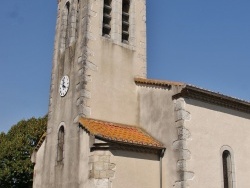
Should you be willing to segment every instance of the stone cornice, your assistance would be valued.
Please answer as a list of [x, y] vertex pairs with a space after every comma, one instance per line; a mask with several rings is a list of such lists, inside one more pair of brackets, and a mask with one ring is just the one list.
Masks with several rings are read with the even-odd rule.
[[190, 85], [186, 85], [180, 92], [173, 96], [173, 99], [176, 99], [181, 97], [185, 98], [189, 98], [194, 99], [208, 103], [209, 103], [232, 109], [234, 110], [250, 113], [250, 103], [247, 101], [242, 100], [228, 96], [218, 93], [207, 90]]

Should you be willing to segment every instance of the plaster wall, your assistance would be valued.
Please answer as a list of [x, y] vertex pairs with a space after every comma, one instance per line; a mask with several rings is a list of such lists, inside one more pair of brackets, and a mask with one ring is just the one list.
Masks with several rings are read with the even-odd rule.
[[40, 148], [37, 152], [36, 152], [32, 154], [36, 156], [32, 156], [33, 160], [36, 160], [32, 162], [37, 162], [34, 167], [33, 182], [33, 187], [40, 188], [42, 185], [42, 178], [41, 176], [43, 167], [42, 165], [43, 163], [41, 162], [45, 159], [43, 158], [44, 156], [45, 143], [44, 141]]
[[112, 188], [126, 188], [130, 187], [143, 188], [159, 188], [160, 186], [160, 164], [159, 157], [157, 154], [141, 153], [126, 151], [121, 151], [115, 150], [117, 151], [111, 151], [112, 155], [111, 156], [111, 162], [115, 164], [116, 164], [115, 173], [115, 178], [111, 180], [112, 182]]
[[[54, 53], [52, 71], [51, 81], [50, 98], [46, 139], [44, 142], [45, 146], [43, 160], [37, 160], [37, 165], [42, 166], [42, 174], [41, 172], [42, 183], [41, 188], [52, 188], [57, 187], [66, 188], [70, 187], [75, 188], [79, 188], [79, 173], [78, 175], [80, 160], [80, 139], [81, 133], [78, 124], [78, 116], [88, 114], [88, 108], [84, 102], [89, 98], [84, 89], [86, 87], [85, 66], [81, 58], [86, 54], [86, 41], [87, 5], [88, 7], [87, 1], [83, 0], [79, 1], [75, 0], [70, 0], [70, 9], [69, 13], [65, 13], [67, 0], [61, 0], [58, 5], [58, 11], [54, 49]], [[64, 142], [64, 154], [62, 162], [58, 162], [57, 159], [58, 132], [61, 126], [64, 126], [65, 133]], [[69, 89], [65, 97], [61, 97], [59, 94], [59, 88], [60, 80], [65, 75], [69, 76], [70, 80]], [[84, 148], [84, 150], [88, 151], [89, 147]], [[88, 174], [88, 169], [85, 169], [85, 173]]]
[[146, 77], [146, 9], [145, 0], [131, 0], [129, 13], [130, 15], [130, 27], [129, 31], [130, 35], [129, 42], [124, 44], [121, 40], [122, 26], [122, 0], [113, 0], [111, 5], [112, 7], [111, 18], [112, 16], [110, 37], [102, 36], [102, 23], [103, 1], [99, 0], [89, 0], [89, 17], [87, 29], [88, 35], [87, 47], [88, 55], [86, 62], [87, 66], [86, 74], [90, 79], [87, 85], [87, 90], [90, 91], [91, 98], [87, 102], [91, 109], [89, 116], [96, 119], [105, 120], [113, 122], [117, 122], [127, 124], [138, 125], [138, 105], [136, 87], [134, 80], [135, 76]]
[[[70, 187], [74, 188], [79, 187], [79, 183], [83, 187], [93, 187], [97, 186], [89, 181], [89, 169], [85, 167], [88, 166], [89, 145], [85, 142], [88, 137], [79, 127], [78, 120], [81, 116], [128, 124], [137, 125], [139, 120], [136, 87], [134, 80], [134, 76], [146, 77], [146, 0], [131, 0], [130, 17], [130, 38], [128, 44], [121, 43], [122, 4], [122, 0], [112, 0], [112, 29], [110, 38], [102, 36], [103, 0], [58, 0], [58, 10], [51, 81], [50, 97], [48, 119], [47, 134], [45, 142], [43, 160], [36, 161], [38, 166], [42, 166], [41, 175], [42, 188], [52, 188], [57, 187], [66, 188]], [[64, 144], [64, 157], [63, 162], [57, 162], [57, 155], [58, 132], [61, 126], [64, 126], [65, 133]], [[60, 80], [65, 75], [69, 76], [70, 84], [67, 94], [62, 98], [59, 94], [59, 88]]]
[[163, 180], [163, 187], [172, 187], [179, 178], [178, 177], [177, 166], [177, 162], [180, 156], [176, 149], [173, 146], [174, 141], [178, 139], [176, 126], [175, 123], [174, 104], [172, 100], [172, 95], [176, 92], [174, 87], [172, 89], [164, 87], [138, 86], [138, 92], [139, 94], [138, 99], [140, 102], [139, 113], [140, 111], [140, 126], [153, 136], [155, 138], [164, 144], [166, 148], [165, 154], [163, 158], [163, 172], [162, 176]]
[[250, 151], [249, 147], [250, 139], [249, 135], [250, 133], [250, 114], [245, 113], [210, 104], [190, 99], [185, 99], [186, 104], [185, 108], [190, 114], [190, 120], [185, 122], [185, 127], [191, 132], [191, 136], [187, 142], [187, 147], [191, 154], [191, 159], [187, 161], [187, 168], [194, 172], [194, 176], [193, 180], [189, 182], [190, 187], [196, 188], [200, 187], [209, 188], [223, 188], [222, 155], [221, 147], [225, 146], [231, 148], [232, 156], [232, 161], [235, 174], [233, 174], [234, 184], [234, 188], [247, 188], [250, 184], [249, 173], [250, 175], [250, 164], [249, 160], [250, 156]]
[[[75, 173], [76, 175], [78, 174], [79, 181], [78, 188], [84, 187], [89, 188], [94, 188], [96, 187], [92, 184], [94, 183], [90, 181], [89, 176], [89, 156], [91, 155], [90, 148], [89, 150], [91, 143], [89, 134], [83, 129], [81, 128], [80, 127], [79, 134], [80, 132], [79, 137], [79, 154], [80, 152], [79, 159], [79, 164], [78, 168], [75, 169]], [[78, 170], [79, 168], [79, 172]]]

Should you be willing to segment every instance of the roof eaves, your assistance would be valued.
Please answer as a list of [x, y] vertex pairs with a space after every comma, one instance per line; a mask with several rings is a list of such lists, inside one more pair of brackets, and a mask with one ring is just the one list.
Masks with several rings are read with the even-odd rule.
[[137, 78], [134, 78], [135, 83], [138, 84], [146, 85], [151, 86], [169, 87], [174, 86], [184, 86], [185, 84], [181, 82], [168, 81], [162, 80], [152, 79], [148, 79], [139, 77], [135, 77]]
[[[116, 143], [129, 145], [134, 146], [149, 148], [156, 149], [160, 150], [165, 149], [164, 145], [155, 139], [150, 135], [146, 132], [141, 129], [141, 128], [133, 126], [120, 124], [113, 123], [100, 120], [91, 119], [89, 118], [85, 118], [81, 117], [79, 120], [80, 125], [90, 134], [97, 138], [102, 139], [106, 141], [114, 142]], [[138, 142], [132, 140], [128, 140], [120, 138], [118, 138], [115, 136], [111, 137], [92, 130], [87, 126], [83, 124], [85, 120], [96, 121], [101, 122], [105, 125], [106, 124], [110, 124], [114, 125], [118, 127], [127, 127], [136, 128], [137, 130], [138, 131], [145, 135], [146, 135], [156, 142], [159, 144], [149, 144], [142, 142], [144, 141]]]
[[176, 99], [182, 97], [190, 98], [198, 100], [205, 102], [214, 104], [228, 108], [236, 110], [245, 112], [250, 113], [250, 102], [236, 98], [229, 96], [216, 92], [208, 90], [191, 85], [188, 84], [184, 86], [181, 91], [173, 96], [173, 99]]
[[35, 151], [38, 151], [46, 138], [46, 131], [41, 137], [38, 142], [38, 143], [35, 148]]
[[113, 138], [97, 135], [95, 137], [102, 140], [114, 143], [122, 144], [138, 147], [142, 147], [156, 149], [160, 150], [162, 149], [166, 149], [163, 145], [159, 146], [154, 145], [150, 145], [140, 142], [134, 142], [126, 140], [111, 139]]

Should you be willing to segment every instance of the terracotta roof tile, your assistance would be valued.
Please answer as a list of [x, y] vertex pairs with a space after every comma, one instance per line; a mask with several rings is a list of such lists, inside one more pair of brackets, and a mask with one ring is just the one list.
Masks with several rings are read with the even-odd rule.
[[136, 83], [147, 84], [151, 85], [164, 86], [173, 86], [171, 85], [178, 86], [184, 86], [185, 84], [181, 82], [176, 82], [170, 81], [160, 80], [152, 79], [140, 78], [138, 77], [134, 79]]
[[46, 138], [46, 131], [41, 137], [39, 140], [39, 141], [35, 148], [35, 151], [38, 151], [41, 146]]
[[140, 128], [121, 124], [108, 122], [97, 120], [86, 118], [80, 118], [79, 123], [93, 135], [111, 141], [140, 146], [148, 147], [152, 147], [161, 149], [165, 147], [158, 141], [152, 137]]

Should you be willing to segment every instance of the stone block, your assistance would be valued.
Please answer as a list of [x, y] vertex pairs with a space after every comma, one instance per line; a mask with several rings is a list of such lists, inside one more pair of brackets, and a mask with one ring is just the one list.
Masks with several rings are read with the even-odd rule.
[[107, 155], [103, 156], [100, 156], [99, 160], [105, 162], [110, 162], [110, 156], [105, 156]]
[[89, 116], [91, 113], [91, 108], [84, 105], [83, 104], [81, 113], [85, 114], [83, 115]]
[[88, 61], [86, 61], [86, 66], [87, 68], [92, 70], [93, 71], [97, 71], [98, 67], [93, 63]]
[[95, 181], [94, 179], [94, 184], [95, 188], [109, 188], [109, 180], [107, 179], [96, 179]]
[[101, 171], [100, 172], [100, 178], [102, 179], [107, 178], [107, 174], [105, 170]]
[[91, 82], [92, 80], [91, 75], [88, 75], [84, 74], [84, 80], [87, 82]]
[[80, 95], [83, 97], [85, 97], [89, 99], [91, 98], [91, 94], [90, 91], [89, 91], [85, 89], [84, 89], [80, 91]]
[[109, 178], [113, 178], [115, 174], [115, 171], [111, 170], [107, 170], [109, 171], [106, 171], [108, 179]]
[[84, 69], [82, 68], [78, 70], [78, 76], [82, 76], [84, 73]]
[[93, 166], [94, 170], [98, 170], [99, 171], [104, 170], [104, 163], [101, 161], [97, 161], [99, 162], [94, 162]]
[[182, 110], [186, 109], [185, 108], [185, 100], [182, 98], [175, 100], [175, 111]]
[[181, 139], [186, 139], [190, 138], [191, 134], [189, 130], [183, 127], [179, 128], [178, 129], [178, 138]]
[[178, 121], [183, 120], [187, 121], [191, 120], [191, 116], [189, 112], [185, 110], [178, 110], [177, 112], [176, 110], [175, 116], [175, 120]]
[[83, 89], [84, 87], [84, 83], [82, 82], [80, 82], [76, 84], [76, 91], [79, 91]]
[[74, 124], [79, 123], [79, 117], [81, 116], [77, 115], [74, 119], [74, 121], [73, 119]]
[[188, 185], [186, 181], [179, 181], [175, 182], [174, 188], [188, 188]]
[[103, 170], [109, 170], [109, 163], [105, 163], [105, 161], [103, 165]]
[[99, 156], [97, 155], [93, 155], [89, 157], [89, 162], [91, 163], [99, 161]]
[[82, 56], [79, 56], [77, 60], [77, 63], [82, 63], [83, 59]]
[[182, 158], [183, 160], [187, 160], [191, 159], [191, 152], [188, 150], [186, 149], [184, 149], [180, 151], [180, 159], [179, 157], [180, 161]]
[[115, 169], [116, 165], [114, 163], [110, 163], [109, 166], [110, 171], [111, 170]]
[[89, 169], [89, 171], [93, 170], [93, 163], [89, 163], [88, 165]]
[[177, 163], [177, 170], [181, 171], [185, 171], [186, 169], [186, 160], [179, 160]]
[[173, 147], [173, 149], [178, 150], [183, 149], [187, 149], [187, 145], [186, 140], [176, 140], [178, 141], [174, 141], [172, 145]]
[[176, 121], [175, 126], [177, 127], [181, 127], [185, 126], [185, 120], [181, 120], [183, 119]]
[[184, 172], [180, 172], [180, 177], [182, 181], [191, 180], [194, 178], [194, 173], [192, 172], [182, 171]]
[[76, 102], [77, 107], [78, 106], [83, 105], [85, 104], [87, 99], [83, 97], [79, 97]]
[[99, 179], [100, 179], [100, 171], [96, 170], [91, 170], [90, 173], [90, 178]]

